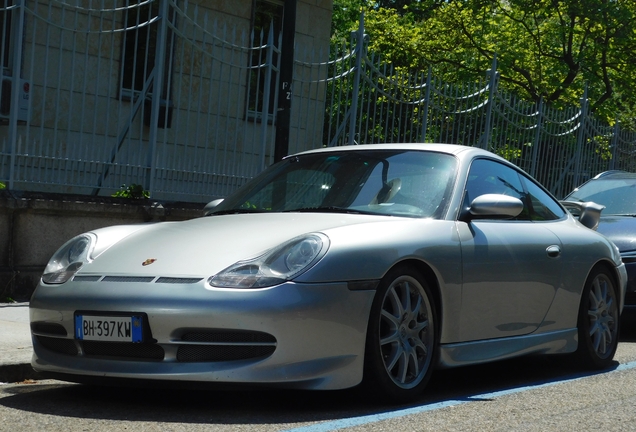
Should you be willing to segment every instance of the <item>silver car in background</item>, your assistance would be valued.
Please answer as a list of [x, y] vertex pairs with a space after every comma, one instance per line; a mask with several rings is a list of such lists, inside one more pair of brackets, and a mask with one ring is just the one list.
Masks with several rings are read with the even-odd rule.
[[85, 233], [70, 240], [53, 255], [31, 300], [30, 315], [34, 349], [33, 368], [50, 376], [70, 381], [136, 385], [156, 382], [255, 384], [307, 389], [341, 389], [363, 384], [380, 395], [397, 400], [411, 400], [423, 390], [434, 369], [493, 361], [532, 353], [551, 354], [573, 353], [573, 359], [585, 367], [604, 368], [611, 364], [616, 349], [627, 274], [615, 245], [577, 220], [537, 182], [506, 160], [478, 148], [437, 144], [385, 144], [321, 149], [293, 155], [273, 165], [225, 200], [206, 206], [207, 216], [188, 221], [112, 227]]

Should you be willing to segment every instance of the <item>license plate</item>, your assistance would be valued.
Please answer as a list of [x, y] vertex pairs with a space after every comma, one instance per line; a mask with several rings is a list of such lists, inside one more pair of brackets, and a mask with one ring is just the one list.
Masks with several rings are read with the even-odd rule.
[[76, 339], [84, 340], [103, 341], [130, 342], [142, 342], [143, 336], [143, 318], [140, 316], [104, 316], [82, 315], [75, 315], [75, 335]]

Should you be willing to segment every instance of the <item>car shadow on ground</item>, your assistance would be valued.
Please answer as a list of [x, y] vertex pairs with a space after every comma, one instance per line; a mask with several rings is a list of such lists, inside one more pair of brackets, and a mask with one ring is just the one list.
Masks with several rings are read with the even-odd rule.
[[621, 323], [620, 333], [619, 338], [619, 342], [636, 342], [636, 320], [632, 320], [628, 321], [624, 319]]
[[396, 404], [373, 398], [358, 388], [340, 391], [306, 391], [259, 389], [225, 391], [207, 390], [128, 389], [124, 388], [71, 384], [51, 380], [11, 386], [0, 386], [0, 405], [27, 412], [75, 418], [148, 422], [215, 424], [219, 425], [274, 424], [283, 428], [296, 426], [300, 423], [310, 423], [370, 415], [450, 401], [482, 400], [479, 395], [519, 388], [539, 383], [558, 382], [595, 373], [577, 371], [567, 356], [530, 356], [517, 359], [475, 366], [436, 371], [423, 395], [414, 402], [407, 404]]

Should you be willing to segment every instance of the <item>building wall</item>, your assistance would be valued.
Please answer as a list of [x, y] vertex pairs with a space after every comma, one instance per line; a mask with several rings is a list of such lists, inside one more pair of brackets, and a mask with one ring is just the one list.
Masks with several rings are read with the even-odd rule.
[[[170, 79], [165, 96], [170, 107], [159, 112], [170, 112], [170, 127], [156, 127], [145, 122], [150, 113], [150, 103], [142, 103], [135, 112], [135, 102], [120, 87], [125, 17], [121, 10], [95, 11], [95, 1], [84, 0], [62, 4], [35, 0], [26, 12], [22, 77], [30, 83], [29, 121], [18, 123], [17, 142], [9, 142], [9, 127], [0, 123], [0, 181], [7, 181], [13, 165], [13, 189], [45, 192], [110, 195], [123, 184], [143, 184], [156, 199], [204, 201], [226, 195], [273, 162], [274, 123], [255, 121], [246, 116], [249, 92], [250, 36], [253, 0], [199, 0], [176, 3], [180, 10], [174, 23], [171, 54], [175, 58], [166, 63]], [[332, 2], [328, 0], [299, 0], [297, 5], [296, 60], [319, 63], [328, 60]], [[291, 151], [300, 151], [321, 146], [325, 90], [308, 90], [294, 83]]]

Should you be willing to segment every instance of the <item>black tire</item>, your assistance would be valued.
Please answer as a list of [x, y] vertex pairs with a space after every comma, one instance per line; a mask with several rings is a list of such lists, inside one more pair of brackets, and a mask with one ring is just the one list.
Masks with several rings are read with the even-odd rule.
[[592, 271], [586, 282], [582, 295], [578, 318], [578, 334], [579, 344], [576, 353], [576, 359], [580, 366], [590, 369], [600, 369], [609, 367], [612, 363], [618, 344], [620, 325], [619, 300], [613, 276], [604, 268], [597, 268]]
[[422, 392], [430, 378], [433, 368], [436, 363], [439, 330], [436, 310], [431, 291], [424, 278], [416, 271], [408, 267], [397, 267], [389, 272], [380, 283], [371, 310], [367, 334], [365, 356], [364, 387], [371, 390], [373, 394], [396, 401], [404, 401], [412, 399]]

